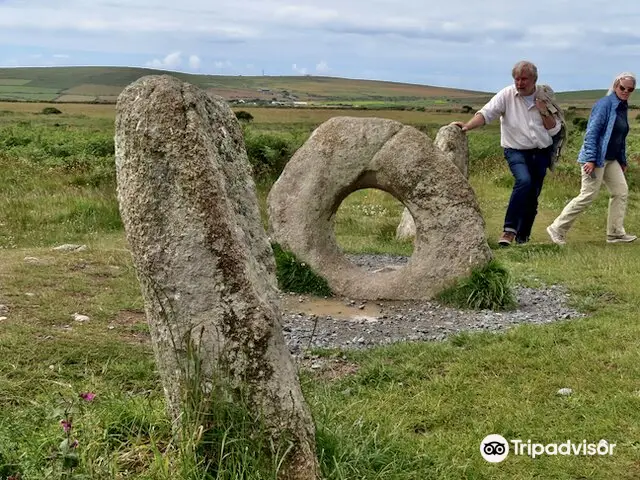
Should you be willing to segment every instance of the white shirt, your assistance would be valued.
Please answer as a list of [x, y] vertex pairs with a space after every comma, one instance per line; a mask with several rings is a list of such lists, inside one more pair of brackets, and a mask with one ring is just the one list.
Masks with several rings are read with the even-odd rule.
[[546, 148], [552, 144], [552, 136], [560, 131], [561, 121], [556, 117], [556, 126], [548, 131], [544, 126], [539, 110], [535, 106], [535, 102], [528, 105], [523, 96], [518, 93], [514, 85], [510, 85], [498, 92], [478, 113], [482, 114], [487, 124], [499, 117], [501, 124], [501, 147], [522, 150], [538, 148]]

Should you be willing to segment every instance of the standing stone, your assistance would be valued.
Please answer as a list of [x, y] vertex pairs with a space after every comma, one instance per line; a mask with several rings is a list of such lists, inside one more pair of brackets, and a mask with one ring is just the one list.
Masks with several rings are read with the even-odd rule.
[[468, 144], [467, 136], [465, 134], [461, 135], [461, 130], [458, 126], [450, 124], [440, 128], [434, 140], [434, 146], [444, 153], [444, 156], [462, 173], [465, 178], [468, 178], [468, 165], [469, 161]]
[[[318, 477], [313, 421], [301, 391], [296, 371], [282, 334], [272, 250], [261, 223], [258, 205], [241, 129], [232, 111], [222, 99], [208, 96], [204, 91], [169, 76], [147, 76], [126, 87], [118, 99], [116, 113], [116, 167], [120, 210], [142, 291], [156, 358], [170, 413], [176, 425], [180, 424], [185, 395], [208, 395], [212, 385], [222, 385], [228, 398], [237, 398], [241, 390], [247, 398], [250, 414], [265, 421], [274, 441], [292, 441], [293, 447], [282, 466], [280, 479], [314, 479]], [[194, 363], [202, 369], [197, 378], [193, 378]]]
[[[468, 147], [467, 136], [460, 136], [460, 128], [451, 124], [440, 128], [434, 141], [434, 145], [442, 151], [450, 162], [457, 167], [464, 176], [468, 179]], [[406, 240], [414, 238], [416, 233], [415, 223], [408, 209], [405, 207], [399, 224], [396, 230], [396, 239], [401, 240]]]
[[[459, 279], [468, 276], [473, 268], [485, 266], [493, 258], [484, 234], [484, 222], [473, 191], [463, 175], [433, 143], [425, 134], [414, 128], [392, 120], [373, 118], [334, 117], [320, 125], [287, 164], [268, 195], [268, 212], [272, 238], [325, 278], [333, 291], [348, 298], [412, 300], [432, 298]], [[417, 231], [413, 254], [405, 266], [399, 269], [371, 272], [357, 266], [346, 257], [338, 245], [335, 236], [335, 216], [340, 205], [352, 192], [368, 188], [375, 188], [389, 193], [413, 212]], [[464, 133], [458, 128], [454, 133], [463, 139]]]

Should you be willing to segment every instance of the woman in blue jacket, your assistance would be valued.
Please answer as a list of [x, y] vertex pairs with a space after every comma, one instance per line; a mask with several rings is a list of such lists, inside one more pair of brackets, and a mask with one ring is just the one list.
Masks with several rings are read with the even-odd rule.
[[626, 233], [623, 225], [627, 204], [628, 188], [624, 174], [627, 168], [626, 147], [626, 140], [629, 130], [627, 102], [636, 85], [636, 78], [634, 74], [626, 72], [618, 75], [607, 95], [596, 102], [591, 112], [582, 146], [578, 156], [578, 162], [582, 165], [581, 192], [563, 210], [561, 214], [547, 228], [547, 232], [554, 243], [563, 246], [566, 242], [566, 234], [579, 214], [587, 208], [596, 197], [603, 182], [607, 187], [611, 196], [609, 203], [607, 229], [607, 243], [626, 243], [634, 241], [638, 237]]

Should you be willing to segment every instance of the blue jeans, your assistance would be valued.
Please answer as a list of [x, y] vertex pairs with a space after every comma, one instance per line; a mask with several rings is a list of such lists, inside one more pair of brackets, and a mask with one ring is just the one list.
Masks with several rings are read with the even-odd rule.
[[538, 200], [543, 184], [547, 169], [550, 165], [552, 148], [548, 147], [543, 149], [519, 150], [508, 148], [504, 148], [504, 154], [514, 178], [515, 182], [506, 213], [503, 231], [516, 233], [516, 242], [523, 243], [528, 242], [535, 218], [537, 214]]

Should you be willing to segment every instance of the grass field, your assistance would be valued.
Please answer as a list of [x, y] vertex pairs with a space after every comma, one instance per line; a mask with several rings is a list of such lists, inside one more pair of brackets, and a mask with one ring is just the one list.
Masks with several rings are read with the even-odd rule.
[[[288, 100], [309, 101], [319, 105], [335, 103], [356, 103], [361, 106], [377, 108], [385, 106], [435, 107], [449, 104], [455, 108], [466, 104], [478, 109], [490, 98], [491, 93], [403, 83], [313, 76], [257, 76], [253, 77], [239, 76], [200, 75], [141, 68], [117, 67], [51, 67], [43, 68], [33, 67], [29, 68], [0, 68], [0, 99], [33, 101], [42, 100], [53, 100], [62, 95], [56, 101], [74, 101], [68, 95], [80, 95], [88, 97], [112, 99], [126, 86], [142, 76], [156, 74], [170, 74], [205, 89], [226, 99], [235, 99]], [[589, 106], [605, 92], [600, 90], [560, 92], [558, 96], [560, 101], [566, 105]], [[35, 98], [33, 91], [42, 92], [55, 92], [51, 98]]]
[[58, 90], [51, 88], [33, 87], [26, 85], [0, 85], [0, 95], [3, 95], [7, 93], [20, 94], [50, 94], [52, 95], [58, 93]]
[[[517, 327], [504, 334], [462, 334], [440, 343], [409, 343], [359, 352], [317, 351], [350, 366], [341, 375], [327, 376], [316, 370], [301, 370], [301, 384], [316, 421], [319, 459], [326, 479], [436, 479], [441, 480], [640, 479], [640, 324], [637, 313], [640, 306], [640, 245], [605, 244], [606, 192], [577, 221], [565, 249], [551, 244], [543, 229], [579, 190], [579, 178], [574, 159], [581, 140], [580, 132], [572, 132], [562, 165], [546, 180], [530, 245], [493, 251], [497, 259], [506, 266], [517, 283], [531, 286], [560, 283], [568, 288], [571, 303], [589, 316], [548, 325]], [[60, 105], [61, 115], [41, 115], [44, 104], [0, 103], [0, 306], [0, 429], [0, 480], [20, 474], [22, 479], [71, 478], [61, 455], [65, 435], [60, 423], [69, 407], [75, 408], [73, 438], [77, 438], [75, 478], [108, 479], [274, 479], [273, 472], [254, 469], [250, 459], [232, 448], [237, 437], [221, 448], [230, 467], [204, 473], [204, 465], [184, 467], [185, 452], [173, 441], [164, 408], [137, 281], [118, 216], [113, 165], [114, 105]], [[367, 189], [350, 195], [340, 208], [335, 234], [345, 251], [407, 253], [407, 248], [380, 234], [397, 223], [401, 208], [395, 198]], [[502, 158], [496, 125], [470, 132], [471, 184], [479, 200], [491, 246], [499, 233], [512, 180]], [[243, 128], [252, 163], [274, 160], [275, 145], [288, 144], [287, 156], [326, 115], [342, 111], [309, 111], [294, 109], [253, 109], [254, 121]], [[479, 454], [480, 441], [490, 433], [543, 443], [605, 439], [617, 445], [612, 456], [510, 456], [501, 464], [486, 463]], [[629, 182], [630, 197], [626, 227], [631, 234], [640, 232], [640, 150], [640, 124], [631, 121]], [[454, 119], [451, 114], [381, 110], [375, 114], [433, 128]], [[51, 250], [62, 243], [86, 245], [87, 250], [72, 252]], [[258, 182], [262, 207], [270, 184], [268, 177]], [[97, 393], [90, 403], [78, 398], [82, 392]], [[574, 389], [570, 397], [555, 394], [563, 386]], [[90, 319], [79, 322], [75, 314], [86, 315]]]
[[[115, 117], [115, 104], [65, 104], [55, 107], [62, 111], [65, 115], [64, 120], [69, 118], [73, 120], [83, 117], [98, 117], [113, 120]], [[24, 114], [27, 118], [32, 119], [32, 115], [41, 113], [44, 108], [53, 106], [48, 102], [0, 102], [0, 112], [4, 112], [6, 121], [12, 121], [8, 117], [15, 114], [19, 115]]]
[[4, 79], [0, 79], [0, 86], [19, 86], [24, 85], [30, 82], [30, 80], [26, 79], [20, 79], [2, 78]]
[[56, 102], [65, 103], [89, 103], [97, 101], [97, 97], [88, 95], [84, 95], [68, 94], [64, 93], [66, 94], [60, 95], [56, 98]]
[[[243, 110], [250, 113], [254, 118], [253, 122], [259, 130], [272, 127], [278, 124], [298, 124], [307, 128], [316, 126], [332, 117], [338, 116], [377, 117], [381, 116], [409, 124], [435, 124], [469, 118], [468, 114], [453, 113], [443, 114], [432, 112], [407, 111], [386, 109], [378, 110], [374, 109], [360, 110], [355, 109], [323, 108], [251, 107], [237, 106], [233, 109], [237, 111]], [[64, 104], [55, 106], [65, 114], [74, 116], [81, 115], [92, 117], [115, 118], [115, 104]], [[0, 102], [0, 111], [31, 114], [39, 113], [45, 108], [51, 106], [51, 103], [35, 102]]]

